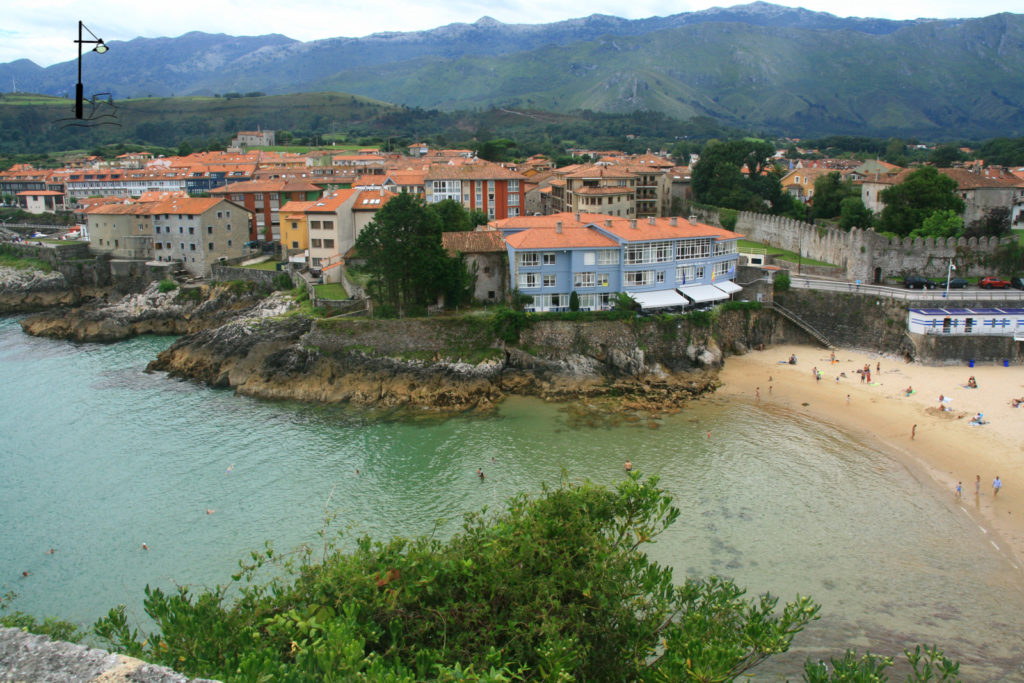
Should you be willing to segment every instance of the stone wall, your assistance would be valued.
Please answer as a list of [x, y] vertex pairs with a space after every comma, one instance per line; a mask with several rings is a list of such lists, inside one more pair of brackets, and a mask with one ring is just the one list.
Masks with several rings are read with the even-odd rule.
[[[935, 307], [935, 301], [900, 301], [853, 293], [838, 293], [809, 290], [793, 290], [776, 294], [774, 300], [823, 334], [834, 345], [871, 350], [899, 356], [909, 355], [913, 359], [935, 364], [965, 364], [971, 359], [981, 362], [1024, 362], [1024, 344], [1014, 341], [1012, 337], [996, 337], [985, 335], [921, 335], [908, 333], [907, 322], [910, 308]], [[771, 338], [772, 343], [817, 343], [798, 327], [780, 318]], [[993, 305], [988, 301], [956, 302], [959, 308], [986, 308]]]
[[489, 347], [493, 341], [490, 326], [483, 321], [466, 318], [415, 318], [388, 320], [352, 319], [328, 319], [314, 321], [312, 329], [305, 340], [306, 346], [314, 346], [326, 352], [356, 350], [365, 350], [379, 355], [398, 356], [411, 353], [436, 353], [449, 352], [465, 349], [466, 353]]
[[[751, 240], [798, 253], [803, 257], [834, 264], [842, 270], [839, 276], [851, 281], [860, 280], [865, 283], [882, 283], [911, 274], [938, 277], [946, 275], [949, 260], [953, 258], [960, 276], [978, 276], [996, 274], [980, 262], [993, 252], [1001, 242], [996, 238], [959, 238], [955, 239], [915, 238], [891, 239], [874, 231], [855, 228], [848, 232], [832, 227], [819, 227], [812, 224], [779, 216], [749, 212], [739, 212], [734, 230]], [[718, 211], [702, 209], [697, 211], [703, 220], [719, 225]]]
[[46, 636], [34, 635], [15, 628], [0, 628], [0, 678], [6, 681], [30, 681], [34, 683], [64, 683], [76, 681], [102, 681], [106, 683], [217, 683], [208, 679], [191, 679], [168, 668], [149, 664], [137, 659], [75, 644], [52, 640]]
[[273, 271], [239, 267], [217, 263], [211, 266], [211, 279], [218, 282], [241, 281], [254, 282], [263, 285], [269, 289], [274, 289], [274, 280], [282, 274], [288, 275], [295, 283], [290, 270]]

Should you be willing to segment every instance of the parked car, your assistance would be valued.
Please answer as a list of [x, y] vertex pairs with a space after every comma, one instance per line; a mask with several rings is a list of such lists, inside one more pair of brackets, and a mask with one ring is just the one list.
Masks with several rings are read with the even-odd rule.
[[1024, 290], [1024, 277], [1015, 277], [1010, 279], [1010, 286], [1014, 288]]
[[923, 276], [906, 276], [903, 280], [904, 287], [910, 289], [932, 289], [937, 285]]
[[984, 289], [999, 288], [1006, 288], [1010, 286], [1010, 282], [1006, 280], [1003, 280], [993, 276], [986, 276], [979, 281], [979, 287]]
[[[967, 287], [969, 283], [965, 278], [956, 277], [958, 278], [952, 278], [948, 280], [948, 285], [950, 289], [962, 289]], [[933, 280], [933, 286], [937, 288], [945, 289], [947, 285], [947, 282], [946, 278], [941, 278]]]

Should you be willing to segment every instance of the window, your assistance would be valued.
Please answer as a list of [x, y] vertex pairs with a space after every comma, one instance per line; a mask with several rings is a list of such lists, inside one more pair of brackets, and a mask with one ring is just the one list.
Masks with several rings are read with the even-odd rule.
[[310, 230], [319, 230], [321, 226], [321, 222], [319, 221], [314, 221], [310, 220], [309, 225]]
[[579, 272], [574, 274], [574, 288], [593, 288], [596, 284], [596, 273], [592, 272]]
[[298, 241], [292, 241], [291, 244], [291, 248], [296, 249], [297, 249], [299, 244]]
[[208, 234], [213, 234], [213, 226], [207, 226], [207, 230]]
[[731, 260], [714, 264], [712, 277], [716, 279], [727, 277], [734, 268], [736, 261]]
[[555, 265], [556, 259], [556, 254], [553, 252], [546, 252], [542, 254], [542, 262], [544, 266], [551, 266]]
[[672, 260], [672, 242], [651, 242], [626, 245], [625, 250], [624, 264], [630, 264], [662, 263]]
[[609, 273], [597, 273], [596, 281], [598, 286], [603, 287], [609, 287]]
[[518, 267], [535, 267], [540, 265], [540, 254], [535, 252], [527, 252], [525, 253], [518, 253], [517, 255]]
[[183, 226], [179, 226], [179, 234], [184, 234], [184, 230]]
[[547, 288], [556, 287], [556, 276], [553, 274], [544, 274], [543, 277], [543, 287]]
[[520, 211], [518, 207], [510, 207], [508, 210], [508, 216], [511, 217], [515, 217], [520, 215]]
[[292, 220], [291, 225], [292, 230], [297, 230], [298, 226], [297, 222], [293, 221]]
[[213, 242], [209, 242], [208, 245], [208, 249], [209, 251], [213, 251], [214, 249], [214, 244]]
[[519, 206], [519, 196], [518, 192], [513, 194], [509, 194], [508, 199], [508, 207]]
[[708, 258], [711, 254], [711, 240], [706, 238], [685, 240], [677, 242], [676, 257], [679, 260], [686, 260], [696, 258]]
[[322, 229], [325, 230], [333, 230], [334, 226], [333, 221], [325, 220], [322, 223]]
[[[508, 191], [510, 195], [510, 205], [512, 202], [511, 195], [518, 195], [519, 191], [519, 179], [512, 179], [508, 181]], [[518, 197], [515, 202], [518, 203]]]
[[318, 238], [315, 238], [310, 240], [311, 246], [313, 248], [321, 248], [322, 246], [322, 240]]
[[161, 227], [160, 226], [156, 226], [155, 225], [154, 230], [156, 234], [160, 234], [161, 231]]
[[665, 275], [664, 271], [657, 271], [656, 276], [656, 283], [661, 284], [665, 282]]
[[222, 216], [222, 212], [220, 211], [219, 210], [216, 214], [217, 218], [221, 218]]
[[230, 232], [231, 230], [231, 226], [232, 225], [228, 224], [226, 226], [226, 231]]
[[714, 253], [716, 256], [726, 254], [737, 253], [737, 243], [734, 239], [729, 241], [717, 242], [715, 244]]
[[518, 285], [520, 289], [530, 289], [539, 287], [539, 274], [535, 273], [520, 273], [518, 279]]
[[628, 287], [637, 287], [648, 286], [652, 284], [654, 279], [654, 271], [625, 271], [625, 285]]
[[583, 266], [591, 266], [595, 265], [596, 261], [596, 252], [583, 252]]
[[184, 243], [179, 243], [179, 248], [182, 252], [183, 251], [185, 250], [185, 246]]
[[196, 251], [196, 247], [195, 243], [189, 243], [190, 251]]
[[334, 248], [334, 240], [332, 239], [325, 239], [324, 238], [323, 243], [324, 248]]
[[230, 247], [232, 246], [232, 240], [228, 239], [230, 240], [227, 240], [227, 246]]
[[619, 250], [607, 249], [605, 250], [601, 250], [597, 252], [597, 265], [619, 265]]

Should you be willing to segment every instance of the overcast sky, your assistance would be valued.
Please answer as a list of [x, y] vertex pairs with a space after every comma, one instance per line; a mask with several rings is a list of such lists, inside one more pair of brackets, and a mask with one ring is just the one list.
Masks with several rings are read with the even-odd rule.
[[[471, 23], [486, 15], [506, 23], [546, 23], [598, 13], [634, 19], [744, 3], [692, 1], [673, 4], [652, 0], [594, 0], [570, 9], [566, 3], [554, 3], [547, 0], [491, 0], [487, 3], [456, 0], [428, 3], [423, 0], [394, 0], [382, 4], [349, 0], [172, 0], [164, 2], [141, 2], [134, 0], [35, 0], [28, 2], [8, 2], [0, 15], [0, 63], [26, 58], [44, 66], [77, 58], [77, 22], [81, 20], [95, 35], [107, 41], [125, 41], [137, 37], [173, 37], [192, 31], [238, 35], [258, 35], [277, 33], [302, 41], [333, 37], [361, 37], [375, 32], [425, 30], [456, 22]], [[778, 4], [828, 12], [840, 16], [882, 17], [891, 19], [980, 17], [1002, 12], [1024, 12], [1021, 0], [979, 0], [969, 3], [957, 0], [863, 0], [857, 3], [835, 0], [809, 0], [802, 2], [783, 0]]]

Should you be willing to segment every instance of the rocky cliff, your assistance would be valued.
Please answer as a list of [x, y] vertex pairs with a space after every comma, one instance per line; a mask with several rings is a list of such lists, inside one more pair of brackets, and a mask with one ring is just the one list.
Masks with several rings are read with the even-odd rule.
[[[149, 369], [263, 398], [346, 403], [382, 409], [424, 409], [443, 412], [489, 409], [505, 395], [530, 395], [549, 400], [606, 399], [634, 410], [656, 412], [677, 407], [682, 401], [714, 389], [723, 354], [709, 327], [697, 336], [673, 322], [671, 335], [654, 323], [549, 321], [527, 331], [518, 345], [504, 345], [488, 337], [478, 321], [459, 319], [376, 321], [372, 320], [336, 320], [312, 321], [298, 316], [282, 317], [271, 308], [259, 308], [223, 326], [183, 337], [150, 364]], [[757, 328], [741, 316], [733, 326], [746, 331]], [[729, 339], [729, 351], [743, 350], [743, 341]], [[588, 343], [565, 344], [566, 338], [589, 339]], [[474, 338], [485, 343], [467, 345]]]
[[81, 342], [111, 342], [142, 334], [186, 334], [223, 324], [237, 316], [240, 312], [251, 309], [262, 297], [250, 288], [224, 285], [161, 292], [157, 282], [152, 282], [143, 293], [116, 296], [108, 301], [98, 301], [88, 305], [73, 308], [59, 307], [26, 317], [21, 322], [23, 330], [30, 335], [61, 338]]
[[72, 286], [61, 272], [54, 271], [49, 273], [34, 270], [0, 267], [0, 314], [31, 312], [59, 306], [68, 306], [77, 305], [95, 298], [105, 296], [106, 288], [91, 286]]

